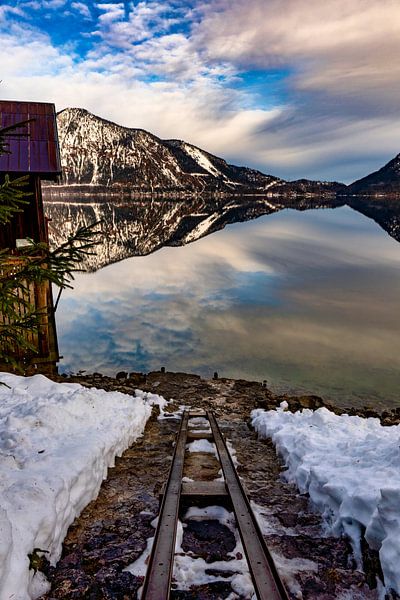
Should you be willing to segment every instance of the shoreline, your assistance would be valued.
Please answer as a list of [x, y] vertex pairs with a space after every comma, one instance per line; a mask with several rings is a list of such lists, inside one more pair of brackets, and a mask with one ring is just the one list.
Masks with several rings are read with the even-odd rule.
[[[95, 526], [101, 519], [111, 520], [109, 510], [113, 518], [124, 524], [127, 509], [132, 520], [132, 508], [129, 500], [127, 508], [122, 502], [120, 514], [114, 507], [117, 490], [124, 498], [128, 474], [135, 479], [129, 489], [140, 495], [138, 519], [144, 510], [151, 521], [157, 513], [156, 500], [165, 477], [166, 455], [171, 454], [165, 443], [172, 438], [172, 428], [176, 426], [176, 415], [184, 406], [191, 409], [212, 410], [219, 421], [223, 423], [239, 459], [241, 475], [252, 499], [267, 518], [270, 525], [265, 534], [268, 541], [287, 566], [287, 560], [297, 556], [299, 560], [312, 557], [315, 564], [322, 565], [316, 570], [304, 571], [305, 581], [299, 573], [300, 589], [330, 590], [330, 597], [339, 597], [339, 592], [363, 591], [362, 598], [376, 599], [376, 577], [381, 574], [378, 552], [370, 547], [362, 536], [362, 553], [363, 573], [357, 569], [349, 536], [326, 535], [322, 516], [311, 507], [308, 494], [303, 494], [293, 485], [281, 480], [283, 464], [272, 441], [259, 437], [251, 421], [251, 413], [254, 409], [275, 410], [284, 400], [292, 412], [304, 409], [317, 410], [324, 407], [336, 414], [350, 414], [356, 416], [378, 418], [383, 425], [397, 425], [400, 421], [400, 410], [382, 415], [368, 407], [348, 410], [334, 406], [315, 395], [274, 394], [264, 383], [239, 379], [217, 378], [205, 379], [195, 374], [159, 370], [146, 373], [119, 373], [114, 377], [104, 376], [100, 373], [58, 376], [56, 381], [81, 384], [90, 388], [101, 388], [133, 395], [137, 389], [164, 397], [169, 403], [164, 410], [164, 416], [171, 412], [175, 418], [158, 420], [156, 413], [151, 418], [142, 443], [131, 448], [116, 464], [96, 501], [88, 506], [80, 519], [76, 521], [64, 543], [64, 558], [54, 573], [53, 585], [63, 590], [66, 579], [70, 580], [80, 559], [76, 547], [84, 547], [88, 536], [98, 550], [93, 555], [93, 572], [100, 568], [97, 563], [101, 559], [103, 551], [97, 541], [99, 534]], [[133, 466], [124, 466], [131, 456], [135, 459]], [[122, 536], [117, 526], [112, 525], [112, 532]], [[339, 579], [330, 579], [332, 571], [340, 575]], [[67, 597], [61, 594], [44, 598]], [[325, 560], [330, 570], [325, 572]], [[147, 545], [143, 538], [142, 549]]]
[[[265, 382], [261, 383], [256, 381], [218, 377], [206, 379], [197, 374], [161, 370], [147, 373], [131, 372], [119, 372], [113, 377], [104, 375], [100, 373], [82, 373], [68, 375], [64, 374], [49, 377], [57, 382], [78, 383], [89, 388], [97, 388], [131, 394], [136, 389], [158, 394], [163, 396], [168, 400], [172, 398], [177, 401], [184, 400], [184, 390], [194, 392], [202, 408], [215, 409], [225, 414], [227, 407], [247, 419], [252, 409], [258, 408], [269, 410], [274, 410], [284, 401], [288, 403], [288, 408], [292, 413], [304, 409], [316, 410], [323, 407], [338, 415], [345, 414], [367, 418], [378, 418], [383, 426], [388, 426], [400, 424], [400, 406], [390, 410], [386, 409], [380, 410], [370, 406], [358, 407], [339, 407], [315, 394], [291, 393], [278, 394], [269, 389]], [[233, 397], [226, 396], [224, 402], [213, 405], [213, 390], [217, 382], [233, 392]]]
[[[151, 404], [162, 408], [160, 420], [156, 409], [148, 419], [144, 433], [111, 464], [99, 492], [70, 525], [60, 559], [55, 567], [44, 560], [41, 569], [51, 584], [51, 590], [40, 599], [71, 598], [71, 590], [83, 597], [88, 588], [109, 590], [109, 584], [118, 584], [120, 591], [131, 592], [141, 586], [142, 578], [138, 574], [126, 575], [127, 568], [142, 556], [149, 539], [154, 533], [151, 524], [158, 511], [159, 497], [168, 467], [178, 422], [177, 416], [183, 408], [212, 410], [223, 426], [239, 461], [240, 474], [249, 493], [268, 525], [263, 533], [277, 556], [278, 563], [297, 589], [317, 591], [315, 598], [338, 597], [343, 593], [364, 591], [359, 598], [377, 600], [376, 577], [383, 578], [378, 551], [369, 546], [362, 530], [360, 535], [363, 572], [358, 569], [350, 536], [331, 534], [327, 536], [322, 514], [313, 507], [311, 495], [281, 478], [283, 465], [277, 446], [258, 431], [250, 416], [254, 409], [274, 410], [284, 401], [290, 411], [325, 408], [336, 414], [349, 413], [363, 417], [377, 417], [386, 425], [394, 425], [400, 421], [396, 409], [388, 417], [379, 414], [369, 408], [348, 410], [334, 406], [315, 395], [275, 394], [263, 383], [241, 379], [218, 378], [204, 379], [198, 375], [160, 370], [145, 374], [119, 372], [114, 378], [100, 374], [54, 375], [51, 380], [62, 383], [78, 383], [91, 390], [88, 395], [99, 394], [98, 414], [104, 412], [101, 390], [122, 392], [125, 396], [114, 394], [114, 405], [117, 412], [131, 396], [149, 397]], [[72, 415], [90, 429], [92, 402], [88, 402], [86, 418], [80, 419], [81, 411], [73, 410]], [[327, 413], [314, 415], [308, 411], [296, 416], [328, 422], [335, 418]], [[85, 397], [77, 386], [65, 386], [63, 393]], [[42, 443], [38, 454], [51, 457], [51, 448]], [[39, 378], [28, 385], [52, 387]], [[361, 426], [361, 430], [379, 427], [376, 421]], [[305, 568], [297, 571], [292, 560], [304, 562]], [[288, 412], [279, 411], [266, 416], [273, 419]], [[38, 394], [45, 411], [48, 410], [43, 394]], [[159, 402], [158, 395], [163, 396], [169, 403]], [[100, 433], [99, 453], [104, 441]], [[110, 428], [106, 421], [104, 433]], [[22, 381], [21, 386], [24, 391], [26, 384]], [[174, 418], [165, 418], [169, 412]], [[63, 420], [60, 424], [65, 435]], [[96, 426], [93, 433], [99, 436]]]

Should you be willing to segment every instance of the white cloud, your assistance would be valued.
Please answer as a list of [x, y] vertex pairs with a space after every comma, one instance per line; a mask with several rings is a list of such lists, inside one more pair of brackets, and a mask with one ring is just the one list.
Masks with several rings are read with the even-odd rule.
[[67, 0], [42, 0], [42, 4], [44, 8], [55, 9], [57, 9], [65, 6], [67, 2], [65, 1]]
[[[123, 124], [145, 128], [163, 137], [183, 138], [237, 163], [250, 165], [287, 178], [307, 177], [352, 180], [381, 165], [399, 151], [400, 117], [400, 63], [396, 60], [400, 50], [400, 5], [392, 0], [355, 0], [350, 3], [343, 0], [268, 0], [216, 0], [198, 5], [186, 15], [182, 3], [171, 0], [164, 2], [143, 0], [137, 3], [109, 2], [95, 5], [101, 11], [90, 39], [92, 48], [77, 62], [70, 49], [52, 46], [48, 37], [10, 19], [3, 45], [9, 49], [0, 68], [6, 96], [55, 100], [58, 107], [79, 105]], [[285, 102], [254, 95], [243, 86], [235, 90], [238, 76], [250, 68], [271, 69], [286, 68], [291, 75], [281, 84], [286, 93]], [[65, 0], [31, 0], [20, 5], [40, 8], [66, 4]], [[75, 1], [70, 6], [84, 15], [86, 3]], [[0, 13], [9, 14], [9, 7], [1, 6]]]
[[203, 47], [207, 47], [210, 58], [228, 59], [247, 67], [251, 64], [260, 67], [279, 65], [288, 60], [301, 60], [305, 58], [330, 61], [334, 59], [344, 62], [350, 67], [361, 61], [361, 50], [374, 48], [376, 53], [364, 55], [363, 64], [371, 64], [373, 72], [375, 64], [381, 64], [389, 46], [393, 50], [400, 47], [398, 32], [400, 21], [400, 6], [396, 0], [382, 0], [378, 4], [373, 0], [354, 0], [350, 3], [346, 0], [327, 0], [322, 3], [317, 0], [271, 0], [267, 3], [262, 0], [252, 0], [246, 4], [239, 0], [218, 0], [203, 6], [204, 16], [197, 28], [196, 35]]
[[70, 56], [53, 47], [45, 36], [26, 37], [26, 43], [21, 48], [17, 37], [4, 34], [0, 37], [0, 44], [10, 48], [7, 64], [3, 65], [2, 74], [3, 81], [2, 92], [3, 97], [55, 102], [58, 110], [68, 106], [82, 106], [99, 115], [127, 126], [144, 128], [164, 138], [176, 137], [190, 141], [220, 155], [226, 155], [229, 146], [240, 147], [248, 162], [257, 157], [253, 152], [255, 130], [267, 123], [277, 112], [240, 110], [240, 96], [233, 90], [227, 90], [204, 77], [185, 84], [177, 82], [157, 82], [151, 83], [135, 80], [134, 75], [130, 78], [109, 61], [105, 65], [99, 64], [100, 72], [95, 70], [97, 64], [93, 61], [75, 64]]
[[56, 10], [63, 7], [67, 4], [67, 0], [31, 0], [29, 1], [25, 1], [21, 3], [25, 9], [29, 9], [38, 10], [47, 9]]
[[[323, 2], [316, 0], [254, 0], [244, 3], [239, 0], [217, 0], [213, 3], [203, 5], [203, 16], [196, 28], [192, 40], [207, 55], [207, 60], [217, 62], [226, 61], [243, 70], [251, 68], [265, 69], [288, 68], [292, 73], [287, 82], [287, 105], [275, 122], [259, 133], [271, 140], [265, 146], [264, 159], [288, 176], [290, 167], [292, 174], [314, 176], [320, 171], [332, 177], [332, 167], [336, 169], [337, 177], [351, 178], [365, 173], [362, 166], [357, 174], [350, 163], [358, 153], [362, 163], [384, 145], [387, 159], [399, 150], [400, 63], [395, 59], [400, 53], [400, 4], [393, 0], [384, 0], [378, 3], [373, 0], [327, 0]], [[375, 167], [383, 157], [380, 152]], [[353, 175], [345, 173], [347, 168]]]
[[179, 18], [170, 16], [171, 7], [168, 2], [149, 2], [143, 1], [136, 4], [132, 4], [128, 20], [126, 21], [124, 29], [120, 31], [121, 37], [126, 42], [130, 43], [147, 39], [152, 36], [155, 32], [167, 31], [173, 24], [179, 22]]
[[2, 5], [4, 6], [0, 6], [0, 22], [6, 19], [8, 15], [11, 15], [24, 16], [24, 12], [21, 8], [8, 5]]
[[99, 16], [100, 25], [108, 25], [120, 20], [124, 18], [125, 14], [125, 8], [123, 3], [101, 3], [97, 4], [97, 8], [104, 13]]
[[[52, 46], [46, 35], [38, 35], [23, 25], [15, 26], [12, 34], [0, 33], [0, 46], [7, 49], [7, 58], [2, 62], [1, 69], [4, 87], [3, 93], [9, 94], [8, 90], [13, 87], [14, 97], [22, 97], [18, 88], [18, 82], [28, 82], [32, 76], [32, 84], [30, 92], [25, 91], [27, 99], [35, 94], [35, 77], [40, 77], [44, 73], [48, 74], [49, 80], [57, 73], [61, 73], [67, 77], [73, 64], [72, 57], [62, 53]], [[22, 46], [19, 41], [21, 35], [24, 35], [25, 42]]]
[[84, 18], [91, 19], [92, 17], [90, 10], [87, 4], [85, 4], [81, 2], [72, 2], [71, 7], [74, 10], [78, 11]]
[[[191, 43], [189, 35], [177, 32], [171, 33], [171, 27], [180, 23], [186, 18], [181, 8], [176, 8], [169, 2], [153, 2], [143, 1], [136, 4], [132, 3], [126, 7], [126, 14], [122, 15], [122, 5], [97, 5], [107, 11], [106, 15], [100, 15], [99, 25], [95, 33], [100, 38], [99, 42], [88, 55], [89, 59], [95, 61], [103, 61], [104, 57], [113, 65], [113, 69], [121, 71], [125, 68], [129, 71], [135, 65], [136, 73], [141, 72], [142, 76], [188, 79], [195, 79], [200, 73], [211, 72], [201, 59], [198, 51]], [[223, 71], [219, 69], [219, 76]], [[212, 71], [216, 73], [215, 67]]]

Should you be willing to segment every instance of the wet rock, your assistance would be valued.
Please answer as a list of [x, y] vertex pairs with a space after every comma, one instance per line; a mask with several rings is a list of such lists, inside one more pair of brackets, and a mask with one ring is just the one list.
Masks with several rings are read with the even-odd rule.
[[362, 415], [367, 418], [371, 418], [369, 417], [375, 418], [379, 418], [380, 416], [380, 414], [374, 409], [370, 407], [364, 407], [362, 411]]
[[208, 563], [221, 560], [232, 560], [228, 553], [234, 550], [236, 543], [234, 534], [228, 527], [215, 520], [200, 520], [202, 521], [189, 520], [184, 527], [183, 534], [182, 547], [185, 552], [192, 552], [198, 556], [202, 557]]
[[326, 585], [321, 581], [313, 577], [308, 577], [303, 583], [303, 598], [306, 599], [311, 598], [309, 599], [315, 598], [317, 594], [319, 595], [326, 591]]
[[116, 378], [117, 380], [126, 379], [128, 378], [128, 373], [124, 371], [121, 371], [116, 374]]
[[62, 598], [64, 599], [79, 600], [86, 598], [91, 586], [91, 581], [90, 577], [80, 570], [74, 569], [68, 569], [63, 571], [63, 575], [60, 577], [56, 575], [52, 580], [52, 589], [50, 593], [44, 597], [50, 600]]
[[[103, 571], [99, 571], [96, 575], [95, 581], [92, 585], [91, 594], [96, 592], [102, 594], [98, 596], [99, 600], [134, 600], [137, 596], [137, 591], [143, 582], [142, 578], [137, 577], [128, 572], [111, 572], [107, 569]], [[96, 596], [91, 595], [90, 598], [94, 598]]]
[[280, 551], [287, 559], [295, 559], [304, 557], [316, 563], [321, 567], [331, 568], [333, 564], [336, 568], [345, 569], [355, 569], [356, 566], [349, 540], [344, 538], [322, 537], [316, 538], [300, 534], [296, 536], [290, 535], [280, 535], [275, 534], [266, 536], [267, 542]]
[[223, 600], [229, 596], [233, 591], [229, 582], [214, 582], [212, 583], [206, 584], [199, 586], [192, 586], [189, 591], [172, 590], [170, 596], [170, 600]]
[[38, 548], [35, 548], [32, 553], [28, 553], [29, 563], [29, 569], [35, 572], [40, 571], [47, 576], [51, 568], [49, 561], [45, 555], [49, 553], [46, 551], [44, 551]]
[[376, 588], [377, 584], [377, 576], [382, 582], [383, 578], [383, 574], [379, 558], [379, 552], [370, 548], [364, 537], [362, 537], [361, 542], [361, 549], [363, 564], [363, 568], [365, 572], [366, 580], [367, 583], [371, 589]]
[[131, 386], [132, 385], [138, 386], [146, 382], [146, 375], [142, 373], [137, 373], [133, 372], [129, 374], [128, 382]]
[[205, 569], [205, 574], [214, 577], [219, 578], [223, 578], [227, 579], [232, 577], [237, 573], [236, 571], [232, 571], [215, 569], [209, 568], [211, 569]]
[[216, 457], [210, 453], [197, 452], [195, 453], [187, 453], [184, 468], [184, 476], [194, 480], [211, 481], [215, 480], [218, 476], [220, 465]]
[[298, 513], [294, 512], [285, 511], [277, 515], [279, 520], [284, 526], [285, 527], [293, 527], [297, 524], [298, 520]]
[[312, 395], [304, 395], [302, 396], [296, 397], [296, 401], [301, 408], [303, 408], [315, 410], [324, 406], [324, 402], [323, 399], [318, 396]]

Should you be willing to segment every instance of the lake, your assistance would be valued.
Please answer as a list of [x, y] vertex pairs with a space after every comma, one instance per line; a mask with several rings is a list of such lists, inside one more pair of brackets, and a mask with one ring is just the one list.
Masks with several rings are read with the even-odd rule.
[[372, 220], [347, 206], [341, 208], [299, 211], [289, 209], [260, 217], [252, 221], [230, 225], [223, 230], [181, 247], [165, 247], [147, 256], [132, 257], [90, 273], [76, 275], [74, 290], [64, 291], [56, 314], [60, 352], [64, 357], [60, 364], [60, 372], [95, 371], [113, 375], [119, 370], [148, 372], [164, 366], [167, 370], [193, 372], [210, 378], [216, 370], [220, 376], [266, 381], [273, 390], [315, 393], [340, 405], [392, 406], [398, 403], [400, 378], [400, 333], [399, 310], [400, 288], [400, 245]]

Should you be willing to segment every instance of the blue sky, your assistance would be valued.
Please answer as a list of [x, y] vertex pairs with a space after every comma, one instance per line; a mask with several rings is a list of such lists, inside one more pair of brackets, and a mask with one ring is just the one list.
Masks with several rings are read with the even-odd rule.
[[322, 3], [318, 0], [149, 0], [114, 2], [59, 0], [2, 0], [0, 4], [1, 98], [54, 101], [58, 110], [70, 106], [82, 106], [101, 116], [131, 127], [142, 127], [162, 137], [184, 139], [238, 164], [244, 164], [290, 179], [302, 177], [351, 181], [379, 167], [400, 151], [400, 35], [400, 5], [398, 0], [326, 0]]

